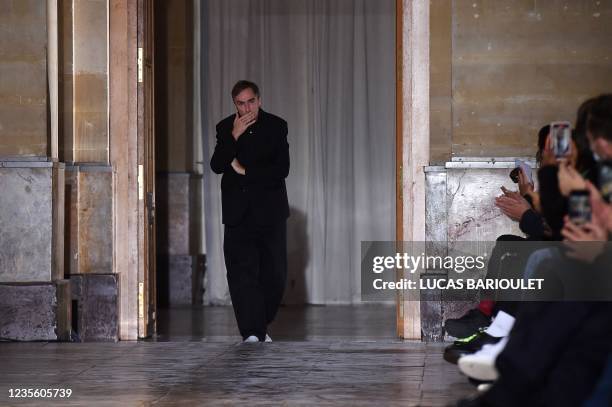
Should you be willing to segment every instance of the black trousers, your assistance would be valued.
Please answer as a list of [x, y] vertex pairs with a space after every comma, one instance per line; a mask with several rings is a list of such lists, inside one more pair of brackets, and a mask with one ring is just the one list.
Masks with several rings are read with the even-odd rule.
[[287, 276], [286, 220], [269, 225], [261, 226], [250, 223], [248, 219], [236, 226], [225, 226], [224, 247], [224, 253], [229, 289], [239, 330], [243, 338], [253, 335], [264, 341], [267, 330], [267, 325], [273, 321], [277, 313], [283, 294]]
[[482, 396], [487, 405], [498, 407], [532, 406], [543, 407], [566, 407], [580, 406], [593, 391], [611, 350], [612, 332], [612, 303], [600, 302], [533, 302], [522, 303], [510, 339], [503, 352], [497, 357], [496, 364], [500, 377], [489, 391]]
[[[529, 239], [514, 235], [501, 235], [496, 240], [496, 244], [492, 251], [487, 267], [487, 271], [486, 278], [494, 279], [507, 278], [522, 278], [522, 275], [511, 275], [523, 270], [528, 257], [527, 253], [516, 253], [517, 249], [525, 249], [528, 247], [522, 247], [518, 242], [527, 242]], [[518, 306], [517, 302], [504, 299], [502, 295], [494, 292], [481, 293], [487, 298], [495, 300], [495, 306], [492, 312], [495, 314], [501, 310], [512, 316], [516, 316]], [[509, 271], [514, 271], [514, 273], [509, 273]], [[505, 243], [512, 242], [508, 244]]]

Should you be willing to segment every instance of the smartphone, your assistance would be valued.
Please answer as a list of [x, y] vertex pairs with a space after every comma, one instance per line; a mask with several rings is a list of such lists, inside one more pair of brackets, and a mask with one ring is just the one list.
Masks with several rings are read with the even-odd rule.
[[511, 171], [510, 176], [511, 180], [515, 183], [519, 183], [519, 173], [522, 168], [523, 172], [527, 177], [530, 183], [533, 184], [533, 179], [532, 170], [530, 166], [525, 162], [519, 159], [515, 159], [515, 168]]
[[592, 208], [591, 208], [589, 192], [586, 190], [575, 190], [570, 193], [568, 204], [568, 215], [570, 219], [574, 224], [578, 225], [582, 225], [591, 221]]
[[509, 175], [511, 179], [514, 183], [518, 183], [519, 181], [519, 175], [520, 169], [519, 167], [515, 167], [510, 173]]
[[608, 203], [612, 203], [612, 160], [602, 161], [598, 166], [598, 186], [601, 193], [603, 197]]
[[550, 128], [551, 146], [554, 152], [555, 156], [559, 159], [567, 156], [570, 154], [571, 144], [571, 134], [572, 130], [571, 123], [567, 121], [559, 121], [557, 122], [553, 122], [550, 124]]

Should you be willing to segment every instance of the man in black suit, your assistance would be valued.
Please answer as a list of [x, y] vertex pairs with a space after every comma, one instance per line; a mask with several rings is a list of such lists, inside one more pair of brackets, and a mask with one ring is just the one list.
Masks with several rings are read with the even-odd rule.
[[224, 245], [224, 254], [230, 293], [239, 330], [245, 342], [272, 341], [267, 334], [267, 326], [275, 317], [283, 294], [287, 273], [286, 220], [290, 214], [285, 182], [289, 169], [289, 147], [287, 141], [287, 123], [283, 119], [262, 110], [259, 90], [256, 84], [248, 81], [239, 81], [233, 87], [232, 96], [237, 112], [218, 123], [216, 127], [217, 143], [211, 161], [211, 169], [218, 174], [223, 174], [221, 185], [223, 222], [225, 226]]

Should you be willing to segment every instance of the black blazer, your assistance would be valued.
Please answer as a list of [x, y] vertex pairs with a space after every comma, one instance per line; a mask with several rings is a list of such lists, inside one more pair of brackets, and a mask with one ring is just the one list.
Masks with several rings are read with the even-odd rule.
[[[217, 141], [210, 165], [214, 173], [223, 174], [221, 183], [222, 201], [222, 220], [225, 225], [234, 226], [245, 220], [251, 221], [258, 225], [268, 225], [287, 218], [289, 214], [289, 208], [285, 180], [289, 172], [289, 148], [287, 137], [288, 130], [286, 121], [260, 109], [258, 120], [245, 131], [237, 141], [231, 135], [235, 113], [216, 124], [216, 137]], [[245, 176], [240, 175], [233, 170], [231, 163], [235, 157], [247, 171]]]

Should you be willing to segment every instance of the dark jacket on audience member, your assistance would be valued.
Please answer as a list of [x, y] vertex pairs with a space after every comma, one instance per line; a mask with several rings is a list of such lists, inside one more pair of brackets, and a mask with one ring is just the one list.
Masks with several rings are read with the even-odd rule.
[[[568, 212], [568, 199], [562, 195], [559, 188], [558, 173], [558, 167], [553, 165], [542, 166], [538, 171], [539, 191], [543, 217], [552, 230], [552, 240], [562, 240], [561, 231], [564, 224], [563, 218]], [[596, 179], [596, 171], [588, 170], [586, 173], [586, 178], [597, 186]]]
[[543, 240], [547, 240], [544, 235], [545, 233], [545, 227], [544, 220], [541, 214], [540, 214], [533, 209], [528, 209], [521, 217], [519, 223], [519, 227], [522, 232], [526, 234], [529, 240], [538, 241]]

